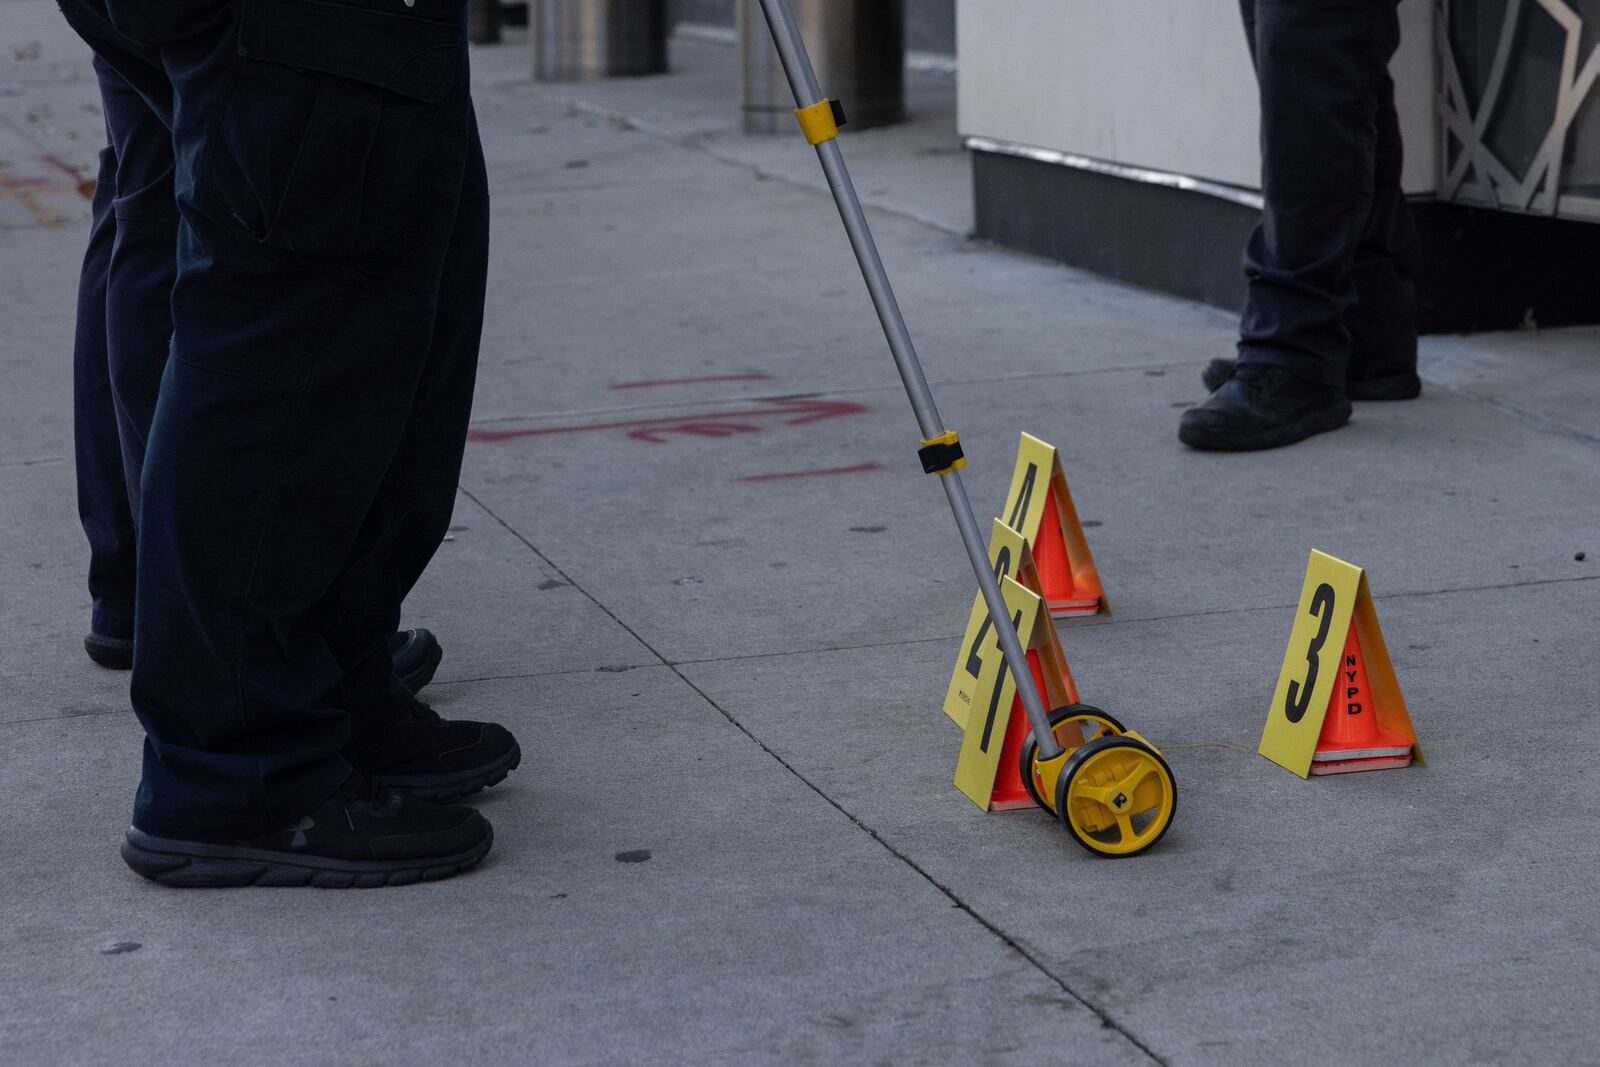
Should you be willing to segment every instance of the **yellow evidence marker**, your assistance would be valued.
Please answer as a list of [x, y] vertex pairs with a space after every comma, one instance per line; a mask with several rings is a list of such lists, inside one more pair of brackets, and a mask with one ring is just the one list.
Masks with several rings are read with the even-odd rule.
[[[986, 709], [995, 693], [985, 690], [983, 700], [977, 696], [987, 661], [1002, 658], [986, 605], [980, 591], [975, 597], [942, 708], [957, 726], [965, 728], [974, 705]], [[997, 580], [1010, 577], [1027, 589], [1042, 596], [1042, 587], [1028, 542], [1017, 531], [996, 518], [993, 523], [989, 547], [989, 561]], [[1047, 691], [1041, 695], [1047, 708], [1078, 703], [1077, 692], [1052, 627], [1048, 649], [1041, 651]]]
[[[955, 777], [956, 786], [986, 812], [994, 805], [997, 773], [1000, 769], [1016, 701], [1016, 683], [999, 649], [997, 637], [992, 634], [980, 645], [981, 670], [975, 686], [972, 710], [964, 724], [965, 730]], [[999, 580], [1008, 610], [1031, 665], [1037, 660], [1045, 681], [1046, 692], [1041, 695], [1049, 706], [1060, 692], [1063, 703], [1077, 704], [1077, 696], [1041, 595], [1007, 576]], [[1018, 806], [1032, 806], [1031, 800], [1022, 805], [1020, 798], [1027, 796], [1017, 782]], [[1022, 740], [1020, 734], [1013, 741], [1013, 760]]]
[[1265, 758], [1304, 778], [1309, 775], [1402, 766], [1424, 760], [1381, 631], [1364, 570], [1323, 552], [1312, 550], [1287, 650], [1258, 749]]
[[1033, 550], [1042, 583], [1041, 589], [1053, 617], [1087, 616], [1111, 611], [1072, 500], [1058, 450], [1043, 440], [1022, 432], [1013, 477], [1000, 518], [1027, 539]]

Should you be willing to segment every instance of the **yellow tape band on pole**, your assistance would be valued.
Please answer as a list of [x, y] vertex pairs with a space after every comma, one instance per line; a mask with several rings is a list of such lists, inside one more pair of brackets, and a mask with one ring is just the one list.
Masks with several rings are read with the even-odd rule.
[[831, 102], [825, 99], [808, 107], [797, 109], [795, 113], [801, 129], [809, 144], [814, 145], [836, 138], [838, 130]]
[[925, 472], [942, 475], [965, 467], [966, 463], [956, 431], [947, 431], [940, 436], [924, 440], [918, 454]]

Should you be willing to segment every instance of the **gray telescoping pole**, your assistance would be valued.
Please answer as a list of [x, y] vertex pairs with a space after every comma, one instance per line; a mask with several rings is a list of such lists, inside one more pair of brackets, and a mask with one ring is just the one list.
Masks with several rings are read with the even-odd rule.
[[[925, 441], [946, 433], [836, 139], [830, 138], [814, 145]], [[984, 542], [958, 471], [953, 469], [939, 474], [1007, 665], [1012, 674], [1043, 759], [1056, 758], [1062, 751], [1049, 726], [1048, 717], [995, 574], [990, 568]], [[798, 107], [806, 108], [825, 101], [801, 35], [786, 0], [759, 0]]]

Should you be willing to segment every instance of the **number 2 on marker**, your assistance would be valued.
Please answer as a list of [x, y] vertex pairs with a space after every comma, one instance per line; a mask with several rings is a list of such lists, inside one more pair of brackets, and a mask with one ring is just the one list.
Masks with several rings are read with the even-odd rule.
[[1299, 722], [1307, 712], [1318, 675], [1320, 653], [1328, 636], [1335, 602], [1335, 594], [1331, 585], [1325, 582], [1320, 584], [1314, 592], [1308, 613], [1319, 620], [1320, 626], [1306, 648], [1307, 666], [1304, 684], [1291, 679], [1286, 694], [1284, 708], [1286, 718], [1291, 724]]

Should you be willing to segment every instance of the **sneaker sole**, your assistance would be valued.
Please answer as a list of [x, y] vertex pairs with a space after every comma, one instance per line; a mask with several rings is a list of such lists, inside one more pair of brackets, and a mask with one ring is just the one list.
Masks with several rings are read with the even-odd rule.
[[138, 875], [173, 888], [288, 887], [347, 888], [376, 888], [442, 880], [468, 870], [482, 860], [493, 844], [493, 830], [489, 827], [483, 842], [460, 854], [419, 860], [371, 861], [339, 860], [237, 846], [217, 845], [157, 837], [130, 827], [120, 850], [124, 862]]
[[[1422, 384], [1419, 376], [1412, 372], [1402, 374], [1368, 379], [1349, 379], [1346, 384], [1346, 392], [1351, 400], [1369, 402], [1403, 401], [1417, 398], [1421, 393]], [[1202, 383], [1208, 392], [1214, 392], [1231, 377], [1235, 365], [1233, 360], [1213, 359], [1202, 371]]]
[[416, 798], [431, 801], [449, 800], [475, 794], [504, 780], [510, 772], [520, 765], [520, 746], [514, 743], [513, 748], [496, 761], [481, 767], [445, 774], [417, 775], [372, 775], [373, 781]]
[[120, 671], [131, 670], [133, 659], [133, 644], [131, 640], [106, 637], [91, 632], [84, 639], [84, 648], [91, 661], [103, 668]]
[[398, 676], [401, 680], [414, 695], [419, 692], [431, 682], [443, 658], [442, 646], [435, 640], [430, 643], [420, 664], [410, 672]]
[[1249, 434], [1201, 425], [1181, 423], [1178, 436], [1182, 443], [1196, 450], [1234, 452], [1267, 450], [1297, 443], [1316, 434], [1339, 428], [1348, 422], [1352, 412], [1350, 401], [1346, 399], [1333, 406], [1312, 412], [1290, 424]]

